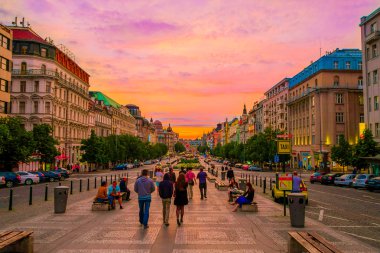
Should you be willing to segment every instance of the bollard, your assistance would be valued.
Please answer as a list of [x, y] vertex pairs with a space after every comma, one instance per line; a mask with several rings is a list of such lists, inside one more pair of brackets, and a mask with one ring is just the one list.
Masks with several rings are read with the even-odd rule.
[[266, 193], [266, 176], [264, 179], [263, 192], [264, 193]]
[[48, 184], [46, 184], [45, 189], [45, 201], [48, 201]]
[[256, 174], [256, 187], [258, 184], [258, 178]]
[[94, 181], [94, 187], [96, 190], [97, 186], [97, 181], [95, 176]]
[[251, 182], [251, 175], [249, 175], [249, 182]]
[[262, 187], [262, 177], [260, 175], [260, 187]]
[[243, 173], [241, 173], [241, 178], [243, 178]]
[[128, 180], [128, 171], [126, 175], [126, 176]]
[[245, 178], [247, 181], [248, 176], [249, 175], [245, 174]]
[[90, 189], [90, 180], [88, 177], [87, 182], [87, 191], [91, 190]]
[[9, 211], [11, 211], [13, 206], [13, 189], [10, 189], [9, 205]]
[[105, 181], [108, 182], [108, 180], [107, 175]]
[[110, 182], [112, 183], [112, 176], [111, 174]]
[[80, 183], [79, 192], [82, 192], [82, 179], [80, 179]]
[[272, 190], [272, 179], [270, 177], [270, 190]]
[[32, 190], [33, 192], [32, 186], [30, 186], [29, 197], [29, 205], [32, 205]]
[[73, 192], [73, 181], [70, 181], [70, 193], [72, 196]]

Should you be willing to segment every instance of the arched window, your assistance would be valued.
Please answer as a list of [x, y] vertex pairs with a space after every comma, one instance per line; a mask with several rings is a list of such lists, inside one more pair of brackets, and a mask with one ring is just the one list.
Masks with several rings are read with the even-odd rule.
[[333, 86], [335, 87], [339, 86], [339, 76], [334, 76], [334, 81]]
[[26, 62], [22, 62], [21, 65], [21, 74], [26, 74], [27, 68], [27, 63]]
[[46, 65], [42, 64], [41, 69], [43, 74], [46, 74]]

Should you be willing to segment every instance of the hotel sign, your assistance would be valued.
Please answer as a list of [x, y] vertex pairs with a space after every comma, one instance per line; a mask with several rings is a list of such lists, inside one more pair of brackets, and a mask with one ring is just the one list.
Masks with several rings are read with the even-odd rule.
[[280, 154], [290, 154], [291, 152], [291, 144], [290, 140], [278, 140], [277, 143], [277, 153]]

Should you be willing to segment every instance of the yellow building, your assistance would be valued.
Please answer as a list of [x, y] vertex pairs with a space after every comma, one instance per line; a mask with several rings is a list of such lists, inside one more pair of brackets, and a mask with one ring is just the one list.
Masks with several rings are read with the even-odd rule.
[[6, 27], [0, 24], [0, 117], [4, 117], [9, 113], [10, 97], [10, 92], [9, 90], [11, 82], [12, 58], [12, 31]]

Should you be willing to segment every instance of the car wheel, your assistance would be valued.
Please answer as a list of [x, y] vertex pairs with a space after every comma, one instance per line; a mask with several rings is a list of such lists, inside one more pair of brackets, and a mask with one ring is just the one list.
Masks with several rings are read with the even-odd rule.
[[51, 177], [49, 180], [50, 182], [54, 182], [54, 178]]
[[6, 184], [7, 187], [9, 188], [13, 187], [13, 182], [11, 181], [7, 181]]
[[348, 183], [350, 184], [347, 186], [352, 187], [352, 183]]
[[34, 182], [30, 179], [27, 179], [25, 182], [26, 185], [30, 185]]

